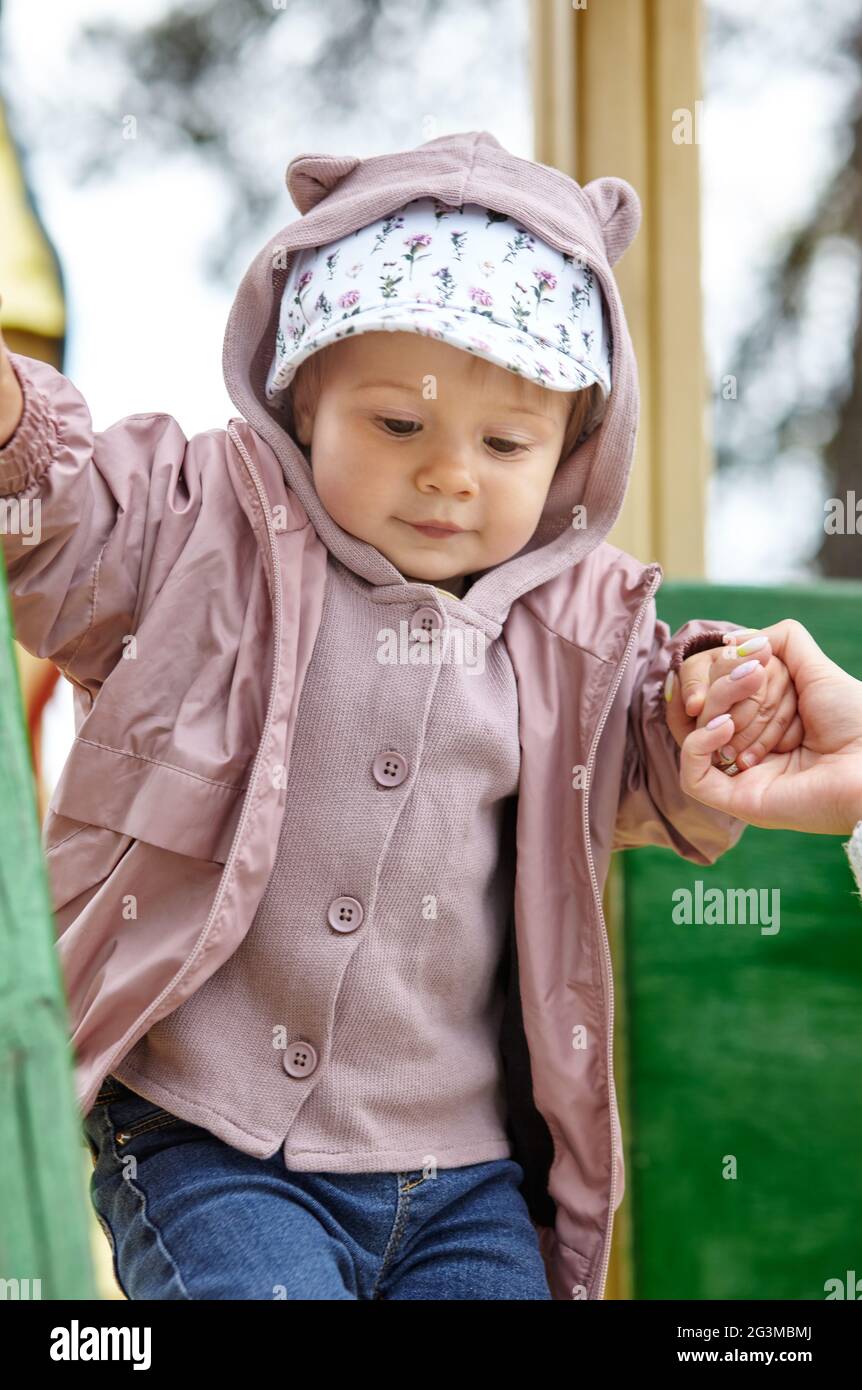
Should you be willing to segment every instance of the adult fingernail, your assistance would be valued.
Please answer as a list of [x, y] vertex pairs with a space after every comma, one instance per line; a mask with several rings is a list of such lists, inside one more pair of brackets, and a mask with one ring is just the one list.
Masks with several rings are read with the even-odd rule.
[[711, 729], [728, 720], [732, 720], [732, 716], [728, 713], [725, 713], [714, 716], [704, 727]]
[[726, 761], [731, 762], [735, 759], [735, 754], [734, 749], [730, 745], [726, 745], [720, 749], [720, 754]]
[[740, 679], [754, 670], [758, 667], [760, 663], [756, 659], [752, 659], [735, 668], [730, 674], [730, 679]]
[[664, 687], [664, 696], [666, 701], [670, 702], [672, 698], [673, 692], [674, 670], [670, 669], [667, 674]]
[[767, 643], [767, 637], [762, 634], [747, 640], [744, 644], [737, 646], [737, 655], [747, 656], [752, 652], [763, 648]]
[[722, 642], [726, 644], [729, 643], [735, 643], [738, 639], [743, 638], [753, 630], [747, 629], [741, 629], [730, 632], [724, 633], [722, 637]]

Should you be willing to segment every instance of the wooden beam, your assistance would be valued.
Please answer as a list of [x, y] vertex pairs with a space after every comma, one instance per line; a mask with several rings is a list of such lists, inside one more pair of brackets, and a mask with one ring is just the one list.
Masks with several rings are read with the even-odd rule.
[[636, 354], [640, 384], [640, 428], [626, 503], [608, 539], [644, 561], [660, 560], [668, 577], [702, 577], [708, 458], [704, 414], [707, 396], [702, 336], [699, 154], [701, 79], [701, 6], [698, 0], [596, 0], [581, 7], [556, 0], [531, 0], [533, 25], [534, 158], [564, 170], [582, 184], [603, 175], [617, 175], [631, 182], [642, 202], [643, 220], [637, 236], [615, 269]]

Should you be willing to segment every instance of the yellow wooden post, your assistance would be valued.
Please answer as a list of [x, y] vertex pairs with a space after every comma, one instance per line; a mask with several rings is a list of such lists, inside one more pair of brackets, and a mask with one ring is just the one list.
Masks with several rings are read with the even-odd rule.
[[[0, 100], [0, 205], [3, 209], [3, 235], [0, 239], [0, 320], [6, 345], [11, 351], [42, 360], [61, 371], [66, 327], [65, 306], [60, 268], [49, 239], [28, 196], [20, 162]], [[31, 753], [36, 779], [37, 815], [42, 823], [50, 790], [41, 776], [41, 732], [38, 712], [57, 681], [57, 671], [50, 662], [31, 655], [14, 642], [26, 720], [32, 739]]]
[[637, 236], [615, 269], [636, 352], [641, 390], [641, 422], [631, 482], [623, 510], [608, 539], [644, 561], [660, 560], [668, 577], [702, 577], [704, 564], [704, 515], [709, 461], [704, 416], [708, 399], [702, 338], [699, 153], [701, 78], [701, 0], [594, 0], [580, 9], [568, 0], [532, 0], [533, 22], [534, 158], [565, 170], [582, 184], [606, 174], [626, 178], [640, 195], [644, 216]]
[[[702, 13], [701, 0], [531, 0], [534, 128], [534, 158], [565, 171], [582, 184], [606, 174], [629, 180], [642, 200], [643, 217], [638, 235], [615, 268], [636, 353], [640, 386], [640, 427], [627, 498], [608, 539], [644, 562], [659, 560], [668, 578], [703, 576], [706, 490], [710, 463], [705, 414], [708, 398], [702, 337], [699, 151], [700, 128]], [[604, 901], [616, 981], [615, 1072], [624, 1137], [628, 1134], [621, 881], [617, 856], [613, 856]], [[629, 1185], [617, 1214], [605, 1298], [630, 1298], [632, 1286]]]

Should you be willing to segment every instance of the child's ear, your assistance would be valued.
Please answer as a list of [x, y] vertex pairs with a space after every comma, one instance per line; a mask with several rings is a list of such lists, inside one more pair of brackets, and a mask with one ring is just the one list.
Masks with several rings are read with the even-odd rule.
[[304, 446], [309, 446], [311, 438], [311, 423], [307, 411], [300, 405], [295, 405], [293, 413], [294, 423], [294, 433], [297, 441]]
[[613, 266], [632, 242], [640, 226], [642, 211], [640, 200], [634, 188], [624, 179], [613, 176], [606, 176], [593, 180], [583, 186], [582, 191], [590, 201], [602, 232], [609, 263]]
[[306, 154], [297, 156], [290, 161], [285, 172], [285, 179], [290, 196], [300, 213], [304, 215], [319, 202], [345, 177], [354, 170], [361, 161], [357, 156], [339, 156], [320, 154]]

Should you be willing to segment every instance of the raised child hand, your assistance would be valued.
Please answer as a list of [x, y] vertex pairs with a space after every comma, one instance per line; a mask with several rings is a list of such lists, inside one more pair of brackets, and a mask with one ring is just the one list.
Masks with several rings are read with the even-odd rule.
[[[13, 369], [4, 340], [0, 330], [0, 449], [6, 444], [14, 433], [20, 421], [23, 411], [23, 395], [20, 383]], [[2, 296], [0, 296], [0, 307], [2, 307]]]
[[[728, 711], [736, 693], [731, 689], [737, 682], [730, 679], [730, 673], [743, 667], [749, 659], [748, 653], [769, 650], [770, 655], [762, 666], [764, 677], [755, 692], [743, 701], [732, 703], [734, 731], [715, 757], [722, 767], [744, 769], [754, 765], [771, 752], [790, 752], [801, 745], [803, 733], [795, 685], [784, 662], [772, 653], [768, 638], [761, 632], [727, 634], [724, 649], [711, 653], [715, 658], [710, 668], [709, 687], [697, 724], [700, 729], [719, 713]], [[731, 637], [744, 637], [740, 646], [730, 641]]]
[[[688, 734], [705, 722], [721, 708], [723, 712], [730, 706], [760, 691], [761, 678], [758, 674], [772, 659], [772, 651], [767, 638], [756, 644], [730, 649], [725, 645], [694, 653], [682, 662], [677, 672], [671, 674], [665, 688], [665, 708], [668, 727], [680, 748]], [[742, 667], [748, 661], [751, 672], [743, 675], [741, 689], [735, 680], [721, 692], [729, 704], [719, 706], [713, 697], [709, 712], [701, 719], [712, 685], [717, 678], [726, 676], [734, 666]], [[750, 706], [744, 716], [747, 722], [751, 719], [752, 711]], [[731, 649], [737, 659], [730, 660]]]

